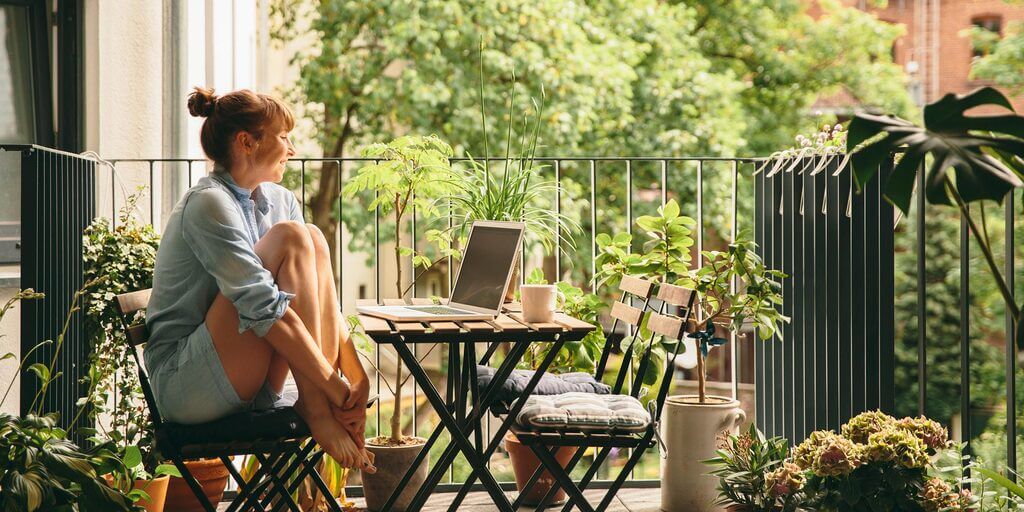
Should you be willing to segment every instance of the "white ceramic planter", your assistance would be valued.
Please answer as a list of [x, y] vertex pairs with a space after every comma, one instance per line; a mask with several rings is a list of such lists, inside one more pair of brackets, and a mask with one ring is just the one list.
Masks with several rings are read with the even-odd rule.
[[708, 396], [708, 403], [699, 405], [697, 396], [684, 395], [668, 397], [663, 415], [661, 435], [666, 445], [666, 453], [661, 462], [661, 474], [662, 510], [669, 512], [716, 512], [725, 509], [713, 505], [717, 498], [718, 478], [705, 474], [711, 469], [700, 461], [715, 457], [716, 437], [723, 430], [737, 435], [739, 426], [747, 419], [738, 401], [726, 397]]

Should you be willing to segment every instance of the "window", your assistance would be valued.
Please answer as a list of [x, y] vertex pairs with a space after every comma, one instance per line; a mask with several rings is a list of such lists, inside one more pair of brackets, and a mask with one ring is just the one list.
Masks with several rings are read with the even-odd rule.
[[0, 142], [11, 143], [30, 143], [34, 141], [35, 124], [34, 119], [29, 23], [27, 8], [9, 5], [0, 5], [0, 118], [5, 120], [0, 126]]
[[1001, 37], [1002, 33], [1002, 17], [993, 15], [976, 17], [972, 19], [973, 32], [971, 41], [972, 45], [972, 58], [978, 58], [988, 55]]

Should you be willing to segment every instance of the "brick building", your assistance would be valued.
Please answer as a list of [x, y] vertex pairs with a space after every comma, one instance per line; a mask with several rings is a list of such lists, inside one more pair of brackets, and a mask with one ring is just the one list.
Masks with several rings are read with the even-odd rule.
[[[980, 26], [1003, 35], [1014, 22], [1024, 21], [1024, 3], [1001, 0], [889, 0], [886, 8], [875, 8], [867, 0], [842, 0], [847, 4], [876, 14], [881, 20], [904, 25], [907, 33], [897, 41], [893, 49], [895, 61], [904, 67], [911, 79], [910, 89], [915, 101], [921, 105], [931, 102], [949, 92], [964, 93], [989, 83], [985, 81], [971, 79], [969, 75], [972, 62], [983, 50], [974, 46], [971, 39], [963, 32], [973, 26]], [[1024, 111], [1024, 94], [1011, 98], [1017, 111]]]

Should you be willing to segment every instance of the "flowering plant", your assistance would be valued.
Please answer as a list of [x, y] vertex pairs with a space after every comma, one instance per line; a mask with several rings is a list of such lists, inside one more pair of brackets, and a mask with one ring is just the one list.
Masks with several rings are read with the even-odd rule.
[[798, 465], [786, 460], [789, 452], [788, 440], [780, 437], [766, 438], [752, 424], [748, 431], [737, 436], [723, 433], [718, 440], [717, 457], [704, 462], [714, 468], [710, 474], [719, 477], [719, 499], [716, 505], [729, 505], [744, 512], [795, 511], [807, 500], [803, 489], [806, 479], [805, 473]]
[[952, 487], [941, 478], [930, 477], [929, 471], [934, 471], [932, 460], [939, 452], [950, 446], [946, 429], [936, 422], [923, 417], [898, 420], [878, 411], [861, 413], [842, 426], [840, 434], [830, 431], [817, 431], [793, 450], [793, 462], [807, 473], [805, 489], [810, 497], [808, 507], [828, 511], [884, 510], [917, 512], [945, 510], [956, 501]]

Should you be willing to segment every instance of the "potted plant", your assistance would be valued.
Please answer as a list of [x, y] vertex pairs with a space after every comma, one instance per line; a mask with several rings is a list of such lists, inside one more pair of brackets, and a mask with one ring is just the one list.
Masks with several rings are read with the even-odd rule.
[[[449, 233], [431, 229], [426, 238], [438, 247], [439, 256], [434, 260], [410, 247], [401, 246], [405, 215], [415, 209], [421, 218], [429, 219], [438, 216], [436, 199], [450, 192], [453, 178], [449, 160], [452, 154], [452, 148], [435, 136], [403, 136], [385, 144], [373, 144], [363, 150], [363, 156], [377, 158], [381, 161], [360, 168], [345, 186], [344, 193], [347, 198], [354, 198], [364, 191], [373, 191], [375, 196], [368, 209], [372, 211], [379, 208], [383, 214], [393, 213], [396, 239], [394, 253], [394, 261], [397, 272], [395, 284], [396, 296], [404, 299], [412, 286], [403, 287], [402, 267], [403, 258], [412, 256], [413, 266], [428, 269], [449, 257], [460, 257], [459, 251], [453, 250]], [[395, 377], [388, 386], [394, 397], [394, 406], [390, 423], [390, 435], [366, 439], [366, 449], [375, 454], [376, 474], [363, 473], [363, 485], [368, 508], [375, 510], [384, 504], [426, 443], [425, 439], [413, 436], [404, 436], [402, 432], [403, 388], [408, 376], [403, 375], [403, 364], [400, 358], [396, 358]], [[425, 478], [427, 465], [426, 460], [396, 504], [396, 510], [404, 510]]]
[[719, 435], [715, 457], [703, 462], [713, 468], [710, 474], [719, 479], [718, 498], [714, 505], [725, 506], [731, 512], [794, 512], [806, 504], [807, 496], [803, 489], [806, 479], [801, 468], [787, 460], [790, 451], [788, 441], [782, 437], [765, 438], [752, 423], [748, 430], [740, 435], [726, 434]]
[[857, 415], [844, 425], [838, 434], [832, 431], [817, 431], [793, 450], [792, 463], [803, 471], [806, 481], [802, 490], [808, 494], [808, 507], [816, 510], [841, 512], [878, 509], [901, 511], [967, 510], [966, 505], [970, 500], [970, 495], [954, 492], [951, 485], [935, 473], [940, 470], [933, 461], [950, 446], [945, 428], [936, 422], [923, 417], [897, 420], [877, 410]]
[[[598, 317], [605, 304], [595, 295], [589, 294], [569, 282], [561, 281], [555, 285], [565, 298], [563, 310], [567, 315], [595, 325], [596, 329], [579, 341], [565, 343], [548, 368], [547, 373], [563, 374], [574, 372], [593, 373], [598, 359], [604, 346], [604, 333]], [[529, 447], [523, 446], [512, 432], [508, 432], [504, 439], [504, 446], [509, 455], [518, 491], [523, 492], [527, 482], [540, 465], [540, 461]], [[537, 505], [549, 492], [555, 483], [552, 474], [544, 472], [523, 500], [524, 505]], [[519, 367], [525, 369], [536, 370], [541, 361], [545, 359], [552, 348], [552, 343], [533, 343], [528, 349]], [[577, 449], [571, 447], [561, 447], [554, 457], [565, 467]], [[526, 280], [530, 284], [547, 284], [541, 269], [535, 269]], [[565, 492], [560, 488], [549, 503], [559, 503], [565, 500]]]
[[[452, 182], [453, 192], [440, 200], [450, 205], [453, 220], [451, 230], [454, 239], [464, 239], [473, 222], [478, 220], [523, 222], [526, 227], [526, 240], [541, 244], [545, 254], [551, 254], [558, 240], [568, 248], [575, 246], [571, 232], [579, 229], [579, 224], [573, 219], [542, 204], [545, 199], [551, 200], [563, 191], [560, 184], [551, 180], [543, 180], [541, 175], [548, 166], [537, 163], [536, 158], [540, 125], [545, 103], [543, 93], [539, 104], [534, 100], [533, 131], [524, 117], [518, 149], [513, 153], [513, 134], [517, 116], [514, 111], [516, 80], [513, 72], [511, 81], [505, 156], [499, 160], [492, 160], [486, 145], [483, 161], [477, 160], [470, 154], [468, 167], [455, 166], [459, 178]], [[480, 88], [481, 129], [486, 141], [488, 132], [486, 108], [483, 97], [483, 78], [481, 65]], [[518, 264], [514, 269], [506, 295], [507, 302], [512, 299], [520, 269]]]
[[[201, 505], [182, 478], [174, 478], [167, 482], [167, 476], [181, 477], [174, 467], [165, 465], [156, 447], [151, 428], [151, 421], [131, 354], [112, 303], [117, 294], [151, 287], [159, 236], [151, 225], [139, 222], [134, 212], [146, 189], [142, 187], [128, 197], [119, 212], [116, 228], [104, 217], [96, 218], [85, 230], [83, 250], [84, 274], [90, 284], [84, 288], [83, 305], [86, 314], [85, 325], [91, 347], [87, 402], [91, 405], [88, 413], [98, 439], [112, 442], [129, 464], [130, 475], [137, 480], [130, 483], [114, 477], [113, 482], [124, 490], [145, 489], [146, 496], [130, 494], [149, 510], [160, 510], [154, 506], [167, 495], [165, 506], [171, 510], [202, 510]], [[192, 472], [208, 490], [207, 495], [217, 503], [222, 496], [230, 473], [219, 459], [185, 461]], [[154, 487], [150, 484], [154, 478], [162, 481]]]
[[[21, 358], [16, 374], [33, 375], [40, 383], [38, 392], [25, 415], [0, 414], [0, 452], [6, 454], [0, 466], [0, 504], [3, 510], [28, 512], [58, 510], [91, 512], [136, 510], [132, 500], [122, 492], [108, 485], [100, 475], [113, 471], [127, 471], [111, 442], [92, 443], [82, 448], [69, 439], [69, 432], [57, 426], [58, 414], [42, 412], [45, 396], [50, 383], [61, 375], [55, 364], [63, 347], [65, 335], [78, 306], [82, 293], [80, 289], [73, 297], [63, 328], [56, 341], [47, 340], [38, 344]], [[17, 301], [42, 299], [43, 295], [28, 289], [18, 292], [0, 308], [0, 320]], [[40, 362], [25, 366], [32, 355], [41, 347], [53, 345], [53, 355], [49, 364]], [[16, 378], [12, 376], [0, 404], [6, 402]], [[6, 353], [0, 360], [17, 359], [14, 353]], [[77, 416], [70, 424], [77, 423]]]
[[746, 321], [753, 321], [761, 340], [773, 339], [780, 323], [788, 321], [777, 309], [782, 301], [780, 284], [775, 280], [785, 277], [784, 273], [766, 268], [756, 251], [756, 245], [741, 235], [723, 251], [704, 251], [702, 267], [691, 271], [683, 283], [696, 293], [697, 328], [690, 337], [695, 339], [697, 364], [698, 395], [671, 396], [666, 400], [662, 423], [667, 453], [662, 460], [662, 477], [667, 482], [690, 481], [690, 486], [662, 485], [662, 505], [665, 510], [709, 510], [717, 494], [715, 477], [701, 474], [701, 462], [714, 456], [713, 441], [722, 430], [736, 431], [746, 418], [738, 400], [727, 397], [709, 396], [706, 392], [706, 361], [713, 348], [727, 343], [730, 332], [739, 332]]
[[693, 219], [682, 215], [676, 202], [671, 200], [658, 210], [659, 215], [638, 217], [636, 225], [647, 238], [642, 253], [632, 253], [633, 237], [625, 232], [612, 237], [603, 233], [597, 237], [599, 282], [613, 282], [627, 274], [661, 280], [692, 289], [696, 295], [697, 330], [691, 337], [695, 339], [697, 367], [698, 394], [694, 396], [671, 396], [666, 401], [662, 422], [667, 452], [662, 459], [662, 479], [667, 483], [688, 481], [688, 485], [662, 485], [662, 507], [666, 510], [708, 511], [717, 497], [717, 479], [704, 473], [701, 461], [714, 457], [714, 439], [723, 430], [735, 431], [746, 418], [738, 401], [731, 398], [708, 396], [706, 392], [706, 360], [711, 350], [726, 343], [729, 331], [738, 332], [745, 322], [752, 321], [763, 340], [774, 337], [779, 323], [788, 320], [776, 308], [781, 303], [780, 286], [776, 279], [784, 277], [783, 273], [766, 268], [755, 250], [756, 246], [741, 234], [725, 251], [705, 251], [699, 255], [703, 261], [698, 269], [690, 269]]

